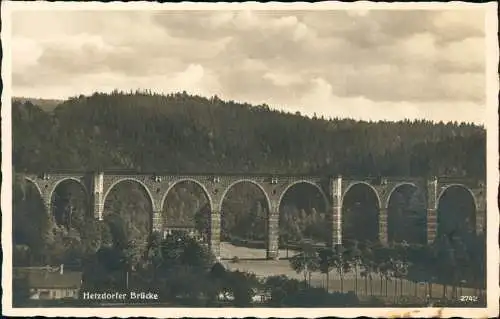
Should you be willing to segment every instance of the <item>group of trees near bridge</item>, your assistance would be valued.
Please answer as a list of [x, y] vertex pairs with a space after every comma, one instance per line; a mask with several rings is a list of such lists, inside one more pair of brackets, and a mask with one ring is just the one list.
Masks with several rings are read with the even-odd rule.
[[[477, 236], [472, 232], [464, 236], [441, 236], [430, 245], [412, 244], [405, 242], [383, 245], [376, 243], [348, 241], [333, 248], [315, 248], [309, 243], [303, 243], [301, 252], [290, 259], [290, 266], [298, 273], [303, 272], [306, 284], [314, 271], [324, 274], [326, 278], [326, 289], [328, 290], [329, 277], [334, 271], [340, 279], [340, 292], [344, 291], [343, 282], [348, 274], [354, 274], [354, 290], [356, 294], [363, 284], [364, 291], [374, 295], [373, 279], [380, 281], [379, 290], [374, 294], [388, 297], [388, 290], [394, 290], [394, 296], [415, 295], [403, 290], [403, 280], [427, 284], [426, 291], [430, 298], [440, 297], [433, 295], [432, 285], [437, 283], [442, 285], [442, 297], [457, 300], [460, 294], [459, 289], [463, 287], [474, 288], [476, 296], [481, 295], [480, 291], [486, 288], [486, 250], [484, 234]], [[448, 287], [452, 288], [451, 296], [447, 295]]]
[[[144, 92], [114, 93], [70, 98], [49, 112], [28, 101], [14, 101], [12, 106], [13, 162], [16, 172], [40, 172], [53, 169], [95, 170], [130, 169], [136, 171], [251, 173], [311, 174], [369, 176], [418, 176], [447, 175], [485, 178], [485, 131], [483, 127], [462, 123], [433, 123], [428, 121], [370, 122], [341, 119], [308, 118], [300, 115], [270, 110], [267, 105], [252, 106], [247, 104], [189, 95], [185, 92], [163, 96]], [[41, 203], [29, 199], [38, 197], [30, 187], [15, 187], [14, 206], [14, 243], [21, 246], [19, 256], [28, 249], [33, 252], [25, 263], [52, 263], [82, 259], [101, 247], [112, 244], [144, 246], [150, 226], [150, 208], [143, 192], [137, 185], [120, 184], [112, 191], [105, 204], [105, 223], [97, 223], [84, 214], [88, 211], [82, 192], [68, 185], [59, 186], [53, 218], [44, 218]], [[298, 187], [285, 196], [280, 213], [280, 233], [293, 240], [308, 237], [323, 242], [330, 232], [325, 222], [327, 212], [313, 187]], [[248, 185], [237, 185], [229, 193], [223, 205], [222, 237], [261, 240], [265, 237], [265, 216], [268, 209], [259, 190]], [[195, 225], [201, 230], [206, 229], [207, 211], [206, 199], [197, 185], [179, 185], [168, 195], [164, 209], [165, 223], [172, 225], [186, 224]], [[359, 207], [367, 195], [357, 194], [346, 211], [346, 236], [367, 235], [360, 240], [371, 240], [377, 234], [373, 224], [377, 208]], [[398, 215], [414, 215], [412, 225], [422, 223], [422, 208], [415, 204], [410, 213], [406, 202], [402, 199]], [[417, 243], [424, 240], [417, 227], [411, 236]], [[392, 222], [404, 225], [408, 220], [395, 217]], [[367, 219], [366, 227], [354, 222]], [[394, 241], [402, 240], [395, 234]]]

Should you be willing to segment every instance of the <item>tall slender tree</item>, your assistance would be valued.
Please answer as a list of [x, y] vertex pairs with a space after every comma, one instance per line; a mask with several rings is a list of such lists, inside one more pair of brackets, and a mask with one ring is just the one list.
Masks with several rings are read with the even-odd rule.
[[319, 262], [320, 270], [326, 277], [326, 291], [329, 292], [330, 275], [329, 277], [329, 275], [331, 271], [335, 266], [334, 261], [334, 251], [331, 249], [321, 249], [319, 252]]
[[343, 292], [344, 276], [350, 269], [350, 266], [349, 255], [347, 251], [344, 247], [343, 245], [337, 245], [334, 250], [333, 260], [333, 264], [337, 271], [340, 277], [341, 287], [341, 292]]

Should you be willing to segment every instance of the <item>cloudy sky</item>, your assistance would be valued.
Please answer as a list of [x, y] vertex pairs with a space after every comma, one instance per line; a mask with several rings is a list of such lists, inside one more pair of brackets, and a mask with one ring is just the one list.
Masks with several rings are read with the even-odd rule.
[[258, 11], [19, 11], [12, 14], [12, 87], [14, 96], [50, 98], [61, 98], [98, 91], [110, 91], [116, 88], [125, 90], [141, 88], [165, 93], [185, 90], [192, 93], [254, 103], [266, 103], [274, 108], [311, 115], [315, 113], [329, 117], [346, 117], [377, 120], [382, 119], [394, 120], [420, 118], [445, 121], [452, 120], [483, 123], [485, 115], [485, 15], [483, 10], [406, 10]]

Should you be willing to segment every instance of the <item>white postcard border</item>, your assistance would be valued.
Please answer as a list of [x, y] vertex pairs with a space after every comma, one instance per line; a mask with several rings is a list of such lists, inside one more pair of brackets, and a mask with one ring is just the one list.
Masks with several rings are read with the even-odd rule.
[[[89, 316], [110, 317], [146, 316], [151, 317], [267, 317], [316, 317], [331, 316], [352, 318], [360, 316], [377, 317], [449, 317], [453, 316], [466, 317], [488, 317], [497, 315], [499, 311], [499, 255], [498, 236], [499, 214], [497, 202], [499, 180], [498, 133], [498, 97], [499, 85], [497, 69], [499, 56], [497, 32], [498, 28], [497, 3], [491, 2], [482, 4], [461, 2], [433, 3], [378, 3], [363, 1], [351, 3], [337, 2], [303, 3], [305, 2], [285, 3], [270, 2], [266, 3], [249, 2], [243, 3], [188, 3], [190, 2], [164, 4], [147, 2], [114, 2], [110, 3], [92, 2], [40, 2], [1, 2], [2, 30], [1, 34], [3, 54], [2, 65], [2, 75], [3, 87], [1, 117], [2, 115], [2, 186], [1, 190], [2, 224], [2, 246], [4, 258], [2, 268], [2, 285], [3, 291], [2, 302], [3, 314], [14, 316], [66, 316], [85, 317]], [[11, 98], [11, 53], [9, 49], [11, 38], [11, 12], [20, 10], [160, 10], [239, 10], [243, 9], [260, 10], [354, 10], [382, 9], [386, 10], [417, 9], [425, 10], [448, 9], [466, 10], [475, 9], [486, 10], [486, 32], [487, 104], [485, 125], [487, 132], [487, 308], [292, 308], [124, 308], [12, 308], [11, 300], [12, 292], [12, 163]]]

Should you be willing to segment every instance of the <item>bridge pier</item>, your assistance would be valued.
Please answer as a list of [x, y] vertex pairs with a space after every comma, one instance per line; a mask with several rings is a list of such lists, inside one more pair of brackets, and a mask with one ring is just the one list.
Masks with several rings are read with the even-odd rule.
[[436, 237], [437, 233], [437, 216], [436, 209], [432, 208], [428, 208], [427, 211], [427, 227], [426, 231], [427, 237], [427, 244], [432, 244], [434, 241]]
[[220, 244], [221, 222], [221, 215], [220, 211], [212, 211], [210, 215], [210, 226], [209, 243], [210, 249], [215, 256], [217, 260], [220, 260]]
[[486, 219], [487, 215], [485, 210], [478, 210], [476, 213], [476, 233], [477, 235], [485, 233], [486, 227]]
[[331, 223], [331, 235], [330, 242], [328, 243], [330, 247], [334, 247], [338, 245], [342, 244], [342, 177], [338, 177], [332, 180], [330, 189], [331, 191], [331, 195], [330, 202], [331, 200], [330, 217], [326, 219]]
[[427, 227], [426, 232], [427, 236], [427, 244], [432, 244], [436, 238], [437, 232], [437, 206], [438, 186], [438, 182], [436, 178], [428, 181], [427, 184]]
[[331, 224], [331, 234], [330, 243], [328, 243], [330, 247], [334, 247], [338, 245], [342, 244], [342, 211], [341, 206], [335, 206], [331, 208], [330, 222]]
[[92, 198], [93, 202], [91, 206], [93, 209], [93, 214], [94, 218], [99, 220], [103, 220], [104, 200], [103, 195], [104, 197], [104, 193], [103, 186], [104, 176], [102, 172], [97, 172], [99, 173], [94, 174], [94, 177], [92, 185], [93, 188], [92, 193]]
[[162, 232], [163, 228], [162, 216], [162, 212], [158, 210], [153, 210], [152, 219], [152, 224], [151, 226], [152, 232]]
[[388, 242], [388, 209], [386, 208], [382, 208], [380, 209], [379, 210], [379, 217], [378, 221], [379, 231], [378, 237], [381, 244], [386, 245]]
[[52, 213], [52, 206], [51, 199], [45, 198], [43, 198], [43, 203], [44, 209], [46, 216], [50, 218], [54, 218], [54, 215]]
[[486, 221], [487, 217], [486, 208], [486, 191], [484, 185], [480, 184], [476, 188], [472, 190], [473, 193], [476, 200], [475, 224], [475, 229], [476, 235], [479, 235], [485, 233], [486, 227]]
[[104, 204], [101, 202], [97, 203], [94, 203], [93, 208], [93, 210], [92, 214], [94, 217], [96, 219], [100, 221], [104, 220], [103, 219], [103, 216]]
[[279, 259], [279, 210], [275, 208], [271, 209], [268, 215], [267, 228], [267, 237], [266, 258], [268, 259], [272, 259], [276, 260]]

